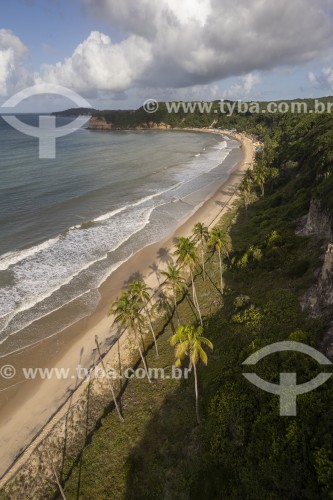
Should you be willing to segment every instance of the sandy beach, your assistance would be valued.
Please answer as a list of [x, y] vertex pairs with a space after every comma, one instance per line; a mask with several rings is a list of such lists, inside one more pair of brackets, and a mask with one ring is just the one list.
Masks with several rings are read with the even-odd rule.
[[[78, 399], [85, 386], [84, 382], [78, 384], [76, 366], [90, 367], [98, 361], [95, 349], [95, 334], [99, 337], [104, 352], [108, 351], [104, 361], [112, 364], [117, 355], [116, 346], [110, 348], [115, 340], [110, 331], [112, 319], [107, 317], [110, 302], [121, 292], [126, 282], [136, 277], [142, 277], [152, 289], [159, 286], [159, 277], [156, 273], [156, 268], [165, 269], [168, 258], [173, 252], [175, 238], [190, 235], [195, 222], [202, 222], [211, 227], [217, 222], [222, 214], [229, 210], [237, 194], [237, 189], [244, 171], [252, 165], [254, 150], [251, 139], [239, 134], [213, 130], [197, 130], [204, 132], [222, 133], [238, 140], [241, 144], [243, 159], [236, 165], [228, 179], [208, 200], [203, 200], [202, 206], [186, 220], [179, 221], [179, 226], [163, 240], [147, 246], [132, 256], [115, 271], [99, 288], [100, 298], [99, 304], [95, 312], [64, 331], [33, 346], [1, 359], [0, 366], [11, 365], [16, 370], [16, 376], [10, 381], [2, 379], [0, 387], [0, 429], [1, 435], [0, 466], [0, 476], [3, 476], [0, 486], [22, 465], [32, 451], [66, 411], [66, 402], [75, 389], [73, 398]], [[53, 376], [50, 380], [25, 380], [22, 367], [57, 368], [67, 368], [70, 375], [60, 380]], [[127, 333], [125, 332], [119, 341], [123, 360], [129, 359]]]

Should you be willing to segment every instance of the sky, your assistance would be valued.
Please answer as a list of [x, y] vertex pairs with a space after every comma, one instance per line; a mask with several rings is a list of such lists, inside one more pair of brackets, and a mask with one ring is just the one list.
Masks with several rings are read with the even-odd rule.
[[[0, 19], [0, 105], [15, 94], [33, 85], [46, 83], [60, 85], [78, 93], [97, 109], [130, 109], [140, 107], [146, 99], [194, 101], [220, 99], [267, 100], [325, 96], [333, 94], [333, 0], [170, 0], [11, 0], [2, 3]], [[17, 111], [54, 111], [74, 106], [69, 99], [46, 94], [28, 98], [17, 105]]]

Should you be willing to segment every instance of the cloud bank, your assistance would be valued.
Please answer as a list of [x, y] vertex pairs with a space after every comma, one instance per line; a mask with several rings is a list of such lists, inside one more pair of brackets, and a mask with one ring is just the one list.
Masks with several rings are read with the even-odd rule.
[[[64, 59], [55, 64], [44, 64], [34, 78], [37, 83], [44, 82], [58, 84], [92, 96], [96, 93], [123, 93], [130, 89], [184, 89], [199, 86], [204, 87], [230, 77], [240, 77], [239, 82], [226, 91], [225, 97], [240, 93], [247, 95], [258, 81], [258, 72], [284, 66], [294, 66], [317, 60], [325, 54], [333, 44], [333, 0], [280, 0], [276, 2], [268, 0], [139, 0], [79, 0], [86, 15], [108, 24], [112, 34], [114, 26], [123, 33], [123, 40], [114, 42], [108, 34], [94, 31]], [[21, 62], [27, 50], [21, 41], [12, 33], [7, 30], [0, 30], [0, 94], [5, 95], [22, 72]]]
[[[280, 0], [276, 3], [269, 0], [195, 0], [124, 0], [80, 0], [86, 13], [123, 30], [126, 34], [133, 50], [138, 45], [137, 59], [141, 58], [141, 64], [137, 64], [131, 73], [132, 85], [164, 88], [179, 88], [210, 83], [232, 76], [240, 76], [285, 65], [296, 65], [312, 61], [333, 44], [333, 9], [332, 0], [292, 0]], [[122, 72], [126, 66], [127, 58], [133, 57], [133, 53], [123, 51], [121, 43], [113, 46], [113, 52], [123, 54], [118, 60], [119, 65], [113, 69]], [[114, 90], [113, 82], [104, 81], [105, 89]], [[60, 67], [56, 73], [61, 77]], [[77, 75], [81, 70], [76, 66]]]

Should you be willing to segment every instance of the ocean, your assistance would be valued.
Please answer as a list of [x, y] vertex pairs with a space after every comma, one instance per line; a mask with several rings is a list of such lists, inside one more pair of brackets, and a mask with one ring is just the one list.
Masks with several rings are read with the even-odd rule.
[[[156, 131], [133, 131], [115, 132], [81, 129], [72, 134], [57, 140], [56, 159], [38, 159], [38, 140], [24, 135], [8, 126], [0, 117], [0, 356], [24, 348], [58, 332], [94, 311], [100, 298], [98, 289], [111, 273], [139, 249], [166, 236], [212, 194], [227, 177], [239, 158], [239, 143], [221, 135], [188, 132]], [[39, 120], [36, 115], [20, 115], [21, 120], [36, 126]], [[52, 319], [52, 313], [66, 306], [62, 321]], [[72, 118], [58, 117], [57, 126], [69, 123]], [[43, 317], [43, 330], [39, 327]]]

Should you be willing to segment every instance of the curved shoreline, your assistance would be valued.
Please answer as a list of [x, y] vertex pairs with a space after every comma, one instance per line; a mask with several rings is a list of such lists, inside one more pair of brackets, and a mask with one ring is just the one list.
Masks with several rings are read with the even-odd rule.
[[[173, 238], [190, 234], [194, 223], [200, 221], [208, 225], [213, 224], [230, 206], [236, 194], [237, 187], [244, 171], [252, 161], [253, 149], [251, 141], [243, 136], [225, 131], [191, 129], [191, 131], [207, 132], [226, 135], [242, 143], [244, 158], [234, 168], [228, 178], [208, 200], [203, 200], [199, 209], [184, 221], [180, 221], [179, 226], [161, 241], [148, 245], [132, 256], [115, 271], [101, 286], [99, 290], [101, 297], [97, 310], [91, 315], [72, 326], [62, 340], [56, 338], [49, 344], [57, 345], [59, 351], [63, 351], [62, 355], [58, 352], [52, 352], [45, 356], [44, 365], [61, 367], [75, 366], [86, 357], [81, 366], [91, 365], [93, 361], [94, 339], [96, 333], [109, 350], [105, 360], [111, 362], [115, 355], [115, 349], [110, 348], [110, 319], [106, 317], [106, 312], [112, 299], [118, 294], [127, 278], [137, 272], [143, 273], [149, 286], [156, 287], [157, 279], [149, 267], [156, 259], [157, 252], [164, 247], [171, 253], [173, 245]], [[8, 403], [0, 412], [0, 424], [3, 435], [9, 438], [3, 440], [1, 462], [7, 471], [0, 483], [1, 487], [23, 465], [33, 451], [65, 413], [70, 390], [75, 389], [74, 396], [75, 401], [79, 398], [85, 387], [83, 383], [78, 387], [70, 387], [75, 384], [61, 384], [59, 380], [50, 380], [44, 381], [36, 380], [24, 390], [25, 396], [22, 401], [22, 385], [15, 389], [12, 398], [8, 398]], [[30, 361], [37, 356], [39, 366], [44, 364], [40, 358], [39, 346], [33, 346], [23, 353], [9, 356], [11, 362], [15, 361], [19, 366], [23, 361], [25, 366], [35, 366]], [[53, 411], [47, 422], [38, 423], [38, 415], [40, 421], [40, 410], [51, 393], [53, 397]], [[19, 442], [30, 442], [22, 453], [17, 454], [13, 466], [13, 458], [5, 457], [4, 449], [11, 448], [14, 444], [19, 449]], [[123, 354], [126, 358], [126, 333], [121, 339]], [[32, 430], [28, 431], [27, 423], [32, 424]]]

